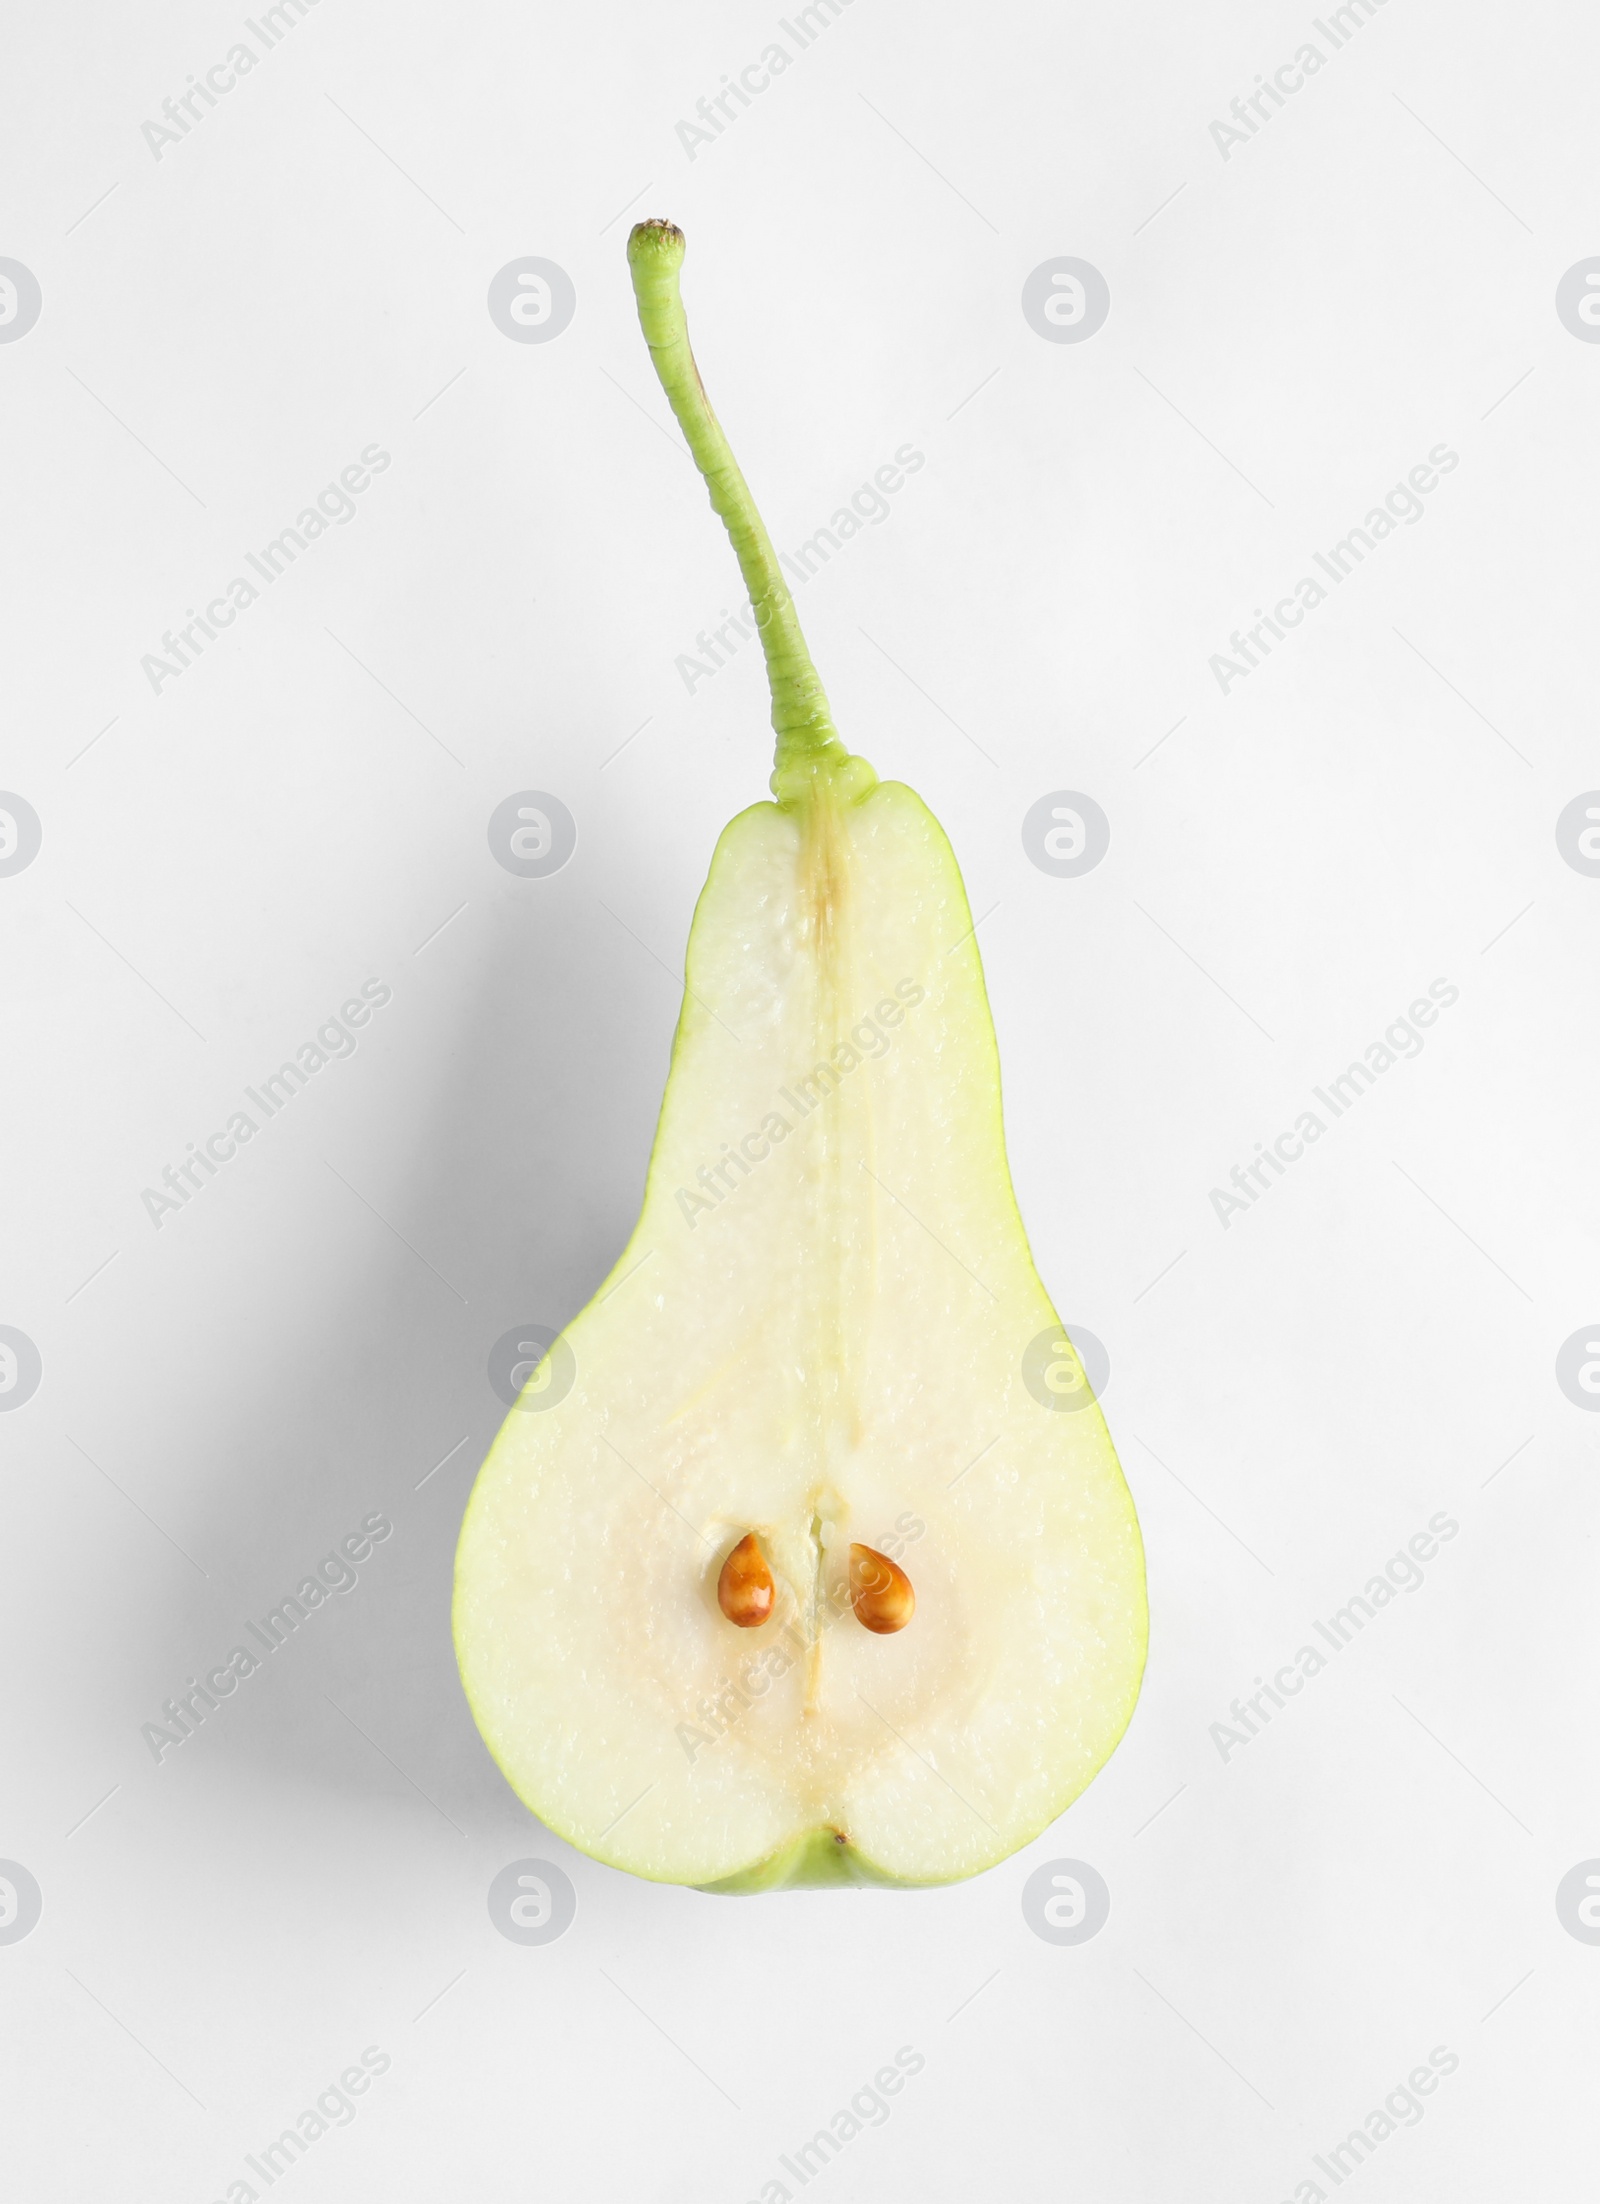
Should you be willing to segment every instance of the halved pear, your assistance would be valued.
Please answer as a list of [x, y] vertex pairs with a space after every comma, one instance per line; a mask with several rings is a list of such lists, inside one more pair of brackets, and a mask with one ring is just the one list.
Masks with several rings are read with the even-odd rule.
[[[776, 557], [698, 379], [679, 297], [682, 234], [652, 221], [628, 241], [641, 319], [661, 380], [734, 543], [766, 650], [778, 742], [773, 796], [736, 817], [721, 836], [689, 935], [685, 995], [639, 1222], [613, 1273], [566, 1332], [565, 1391], [537, 1369], [482, 1466], [461, 1531], [453, 1609], [457, 1658], [478, 1728], [515, 1791], [550, 1828], [596, 1859], [649, 1878], [742, 1892], [804, 1882], [942, 1883], [987, 1869], [1036, 1836], [1082, 1791], [1121, 1738], [1139, 1692], [1148, 1625], [1137, 1519], [1101, 1413], [1033, 1265], [1006, 1166], [996, 1048], [966, 896], [947, 838], [917, 796], [846, 752], [833, 729]], [[908, 1582], [866, 1627], [851, 1601], [851, 1547], [892, 1562]], [[755, 1552], [776, 1595], [767, 1621], [725, 1612]]]

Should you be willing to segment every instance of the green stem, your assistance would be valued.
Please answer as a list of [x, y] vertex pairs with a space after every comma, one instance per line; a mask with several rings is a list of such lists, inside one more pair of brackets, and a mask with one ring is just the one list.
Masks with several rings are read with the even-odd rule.
[[832, 723], [827, 699], [806, 645], [787, 583], [760, 515], [710, 403], [691, 351], [678, 277], [685, 250], [683, 234], [669, 222], [651, 221], [635, 225], [629, 237], [628, 254], [641, 324], [659, 379], [710, 494], [710, 502], [728, 530], [756, 620], [767, 667], [777, 743], [773, 787], [780, 794], [807, 783], [816, 763], [842, 764], [847, 755]]

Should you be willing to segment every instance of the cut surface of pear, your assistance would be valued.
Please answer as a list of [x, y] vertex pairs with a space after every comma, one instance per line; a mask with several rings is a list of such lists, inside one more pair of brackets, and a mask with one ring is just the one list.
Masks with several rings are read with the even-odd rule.
[[[684, 1001], [638, 1226], [599, 1294], [565, 1330], [574, 1374], [559, 1399], [535, 1380], [506, 1420], [474, 1487], [458, 1549], [454, 1621], [462, 1677], [477, 1724], [513, 1788], [550, 1828], [595, 1858], [646, 1877], [745, 1892], [809, 1882], [945, 1883], [995, 1864], [1040, 1832], [1086, 1785], [1122, 1736], [1138, 1693], [1147, 1641], [1143, 1557], [1136, 1519], [1103, 1418], [1034, 1268], [1006, 1167], [996, 1047], [967, 900], [948, 841], [920, 799], [844, 751], [806, 690], [787, 747], [777, 667], [778, 800], [743, 811], [722, 833], [689, 935]], [[851, 1545], [891, 1557], [915, 1590], [905, 1627], [865, 1628], [850, 1604]], [[719, 1572], [740, 1541], [753, 1535], [776, 1587], [770, 1620], [740, 1629], [718, 1607]], [[645, 310], [639, 260], [665, 248], [636, 230], [630, 248]], [[1028, 1382], [1043, 1340], [1052, 1382]]]

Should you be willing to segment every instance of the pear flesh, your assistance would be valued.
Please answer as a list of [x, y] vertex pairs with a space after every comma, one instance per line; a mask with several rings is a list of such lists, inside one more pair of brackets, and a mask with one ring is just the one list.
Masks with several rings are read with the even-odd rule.
[[[565, 1396], [541, 1408], [538, 1375], [483, 1466], [461, 1537], [455, 1618], [463, 1677], [478, 1724], [511, 1784], [550, 1827], [599, 1860], [649, 1878], [741, 1889], [813, 1880], [949, 1881], [991, 1866], [1037, 1834], [1083, 1789], [1119, 1740], [1138, 1693], [1146, 1640], [1142, 1543], [1111, 1441], [1033, 1266], [1005, 1163], [996, 1048], [965, 893], [947, 840], [918, 797], [852, 761], [816, 777], [809, 801], [750, 808], [723, 833], [691, 930], [684, 1005], [638, 1227], [607, 1283], [565, 1334], [576, 1372]], [[892, 1637], [862, 1629], [845, 1591], [851, 1542], [896, 1551], [916, 1590], [915, 1620]], [[771, 1621], [738, 1631], [718, 1611], [716, 1578], [731, 1547], [754, 1530], [778, 1586]], [[1072, 1410], [1047, 1409], [1024, 1381], [1024, 1355], [1052, 1330]]]

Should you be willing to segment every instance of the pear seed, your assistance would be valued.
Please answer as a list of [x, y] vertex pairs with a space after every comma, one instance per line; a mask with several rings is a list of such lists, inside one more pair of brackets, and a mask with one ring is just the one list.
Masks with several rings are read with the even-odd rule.
[[724, 1562], [718, 1581], [718, 1604], [726, 1618], [740, 1628], [754, 1628], [764, 1623], [772, 1613], [775, 1599], [774, 1580], [754, 1533], [748, 1533], [734, 1547]]
[[865, 1628], [877, 1634], [891, 1634], [905, 1627], [915, 1611], [915, 1595], [909, 1579], [899, 1566], [882, 1553], [861, 1544], [851, 1544], [849, 1560], [850, 1592], [856, 1615]]

